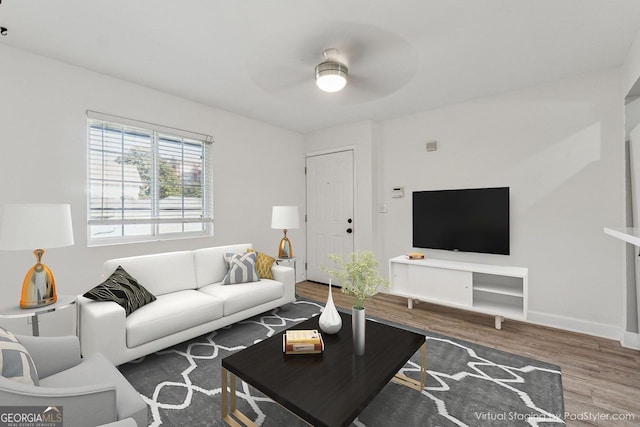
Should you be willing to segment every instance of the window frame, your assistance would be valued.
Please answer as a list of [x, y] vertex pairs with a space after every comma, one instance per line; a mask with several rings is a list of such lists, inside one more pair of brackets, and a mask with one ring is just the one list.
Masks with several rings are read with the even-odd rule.
[[[213, 200], [213, 169], [212, 164], [213, 152], [211, 136], [155, 124], [87, 110], [87, 247], [114, 245], [141, 242], [159, 241], [214, 236]], [[126, 218], [126, 212], [132, 213], [130, 206], [128, 210], [123, 201], [121, 205], [122, 214], [120, 218], [102, 219], [92, 218], [92, 185], [97, 182], [100, 187], [99, 193], [102, 200], [105, 184], [111, 177], [106, 177], [104, 173], [106, 168], [104, 161], [96, 169], [101, 177], [97, 180], [91, 174], [97, 172], [92, 163], [92, 153], [96, 152], [92, 130], [98, 126], [102, 128], [102, 150], [98, 150], [103, 160], [106, 156], [104, 132], [110, 127], [116, 136], [118, 132], [123, 135], [118, 147], [125, 154], [125, 144], [130, 143], [123, 137], [129, 131], [140, 131], [140, 135], [149, 135], [148, 145], [142, 144], [148, 152], [151, 169], [149, 180], [140, 180], [140, 186], [147, 181], [149, 186], [149, 206], [144, 209], [150, 211], [149, 217], [133, 218]], [[200, 188], [202, 193], [199, 213], [200, 217], [188, 218], [190, 210], [185, 204], [186, 173], [181, 168], [186, 166], [185, 157], [185, 147], [201, 144], [202, 158], [200, 165], [200, 185], [192, 188]], [[160, 189], [161, 184], [160, 171], [162, 160], [162, 147], [172, 149], [179, 148], [179, 164], [182, 171], [178, 176], [179, 193], [175, 201], [180, 207], [176, 209], [169, 206], [161, 207]], [[117, 236], [103, 237], [93, 237], [92, 228], [101, 225], [114, 225], [122, 228]], [[120, 186], [120, 200], [126, 200], [125, 190], [127, 182], [124, 172], [125, 167], [123, 163], [120, 179], [113, 182]], [[149, 229], [145, 234], [126, 234], [127, 225], [147, 225]], [[167, 224], [179, 225], [183, 231], [162, 231], [162, 227]], [[201, 230], [185, 230], [185, 226], [196, 223], [203, 225]], [[106, 207], [103, 203], [98, 209], [94, 208], [93, 213], [102, 211], [103, 218]], [[165, 217], [162, 215], [175, 210], [179, 216]]]

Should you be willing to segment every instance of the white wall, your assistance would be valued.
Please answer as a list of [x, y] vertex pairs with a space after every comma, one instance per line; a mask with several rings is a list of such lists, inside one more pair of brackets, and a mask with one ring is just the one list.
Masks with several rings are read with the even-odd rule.
[[624, 99], [640, 78], [640, 29], [636, 34], [635, 38], [630, 47], [622, 67], [621, 86], [621, 97]]
[[[627, 226], [632, 227], [640, 225], [640, 125], [640, 98], [631, 96], [625, 99], [625, 124], [627, 167], [626, 192]], [[624, 245], [627, 252], [625, 262], [627, 267], [625, 272], [627, 277], [624, 296], [625, 315], [626, 319], [625, 328], [628, 334], [624, 336], [627, 345], [632, 344], [628, 341], [638, 342], [638, 332], [640, 328], [640, 321], [638, 317], [638, 310], [640, 299], [637, 290], [640, 279], [640, 272], [636, 268], [638, 248], [634, 245], [620, 241], [619, 245]], [[633, 347], [640, 348], [637, 343]]]
[[[411, 192], [422, 190], [509, 186], [511, 197], [511, 256], [473, 254], [421, 249], [427, 256], [493, 264], [529, 267], [529, 319], [535, 322], [619, 338], [621, 324], [623, 248], [603, 233], [603, 226], [624, 221], [624, 181], [623, 107], [619, 97], [619, 72], [613, 70], [565, 80], [448, 107], [382, 123], [384, 193], [389, 212], [380, 215], [382, 246], [386, 251], [381, 258], [389, 258], [411, 250]], [[390, 193], [393, 186], [405, 186], [405, 199], [390, 199]], [[438, 152], [425, 152], [425, 141], [438, 140]]]
[[[282, 231], [270, 229], [271, 206], [275, 204], [304, 204], [304, 140], [301, 135], [150, 89], [0, 45], [2, 68], [0, 79], [0, 143], [3, 151], [0, 157], [0, 203], [25, 202], [71, 203], [76, 246], [49, 250], [44, 261], [55, 272], [58, 294], [80, 294], [99, 283], [102, 263], [108, 258], [195, 248], [232, 243], [251, 242], [257, 250], [275, 255]], [[215, 237], [87, 248], [86, 213], [86, 114], [87, 109], [214, 135], [214, 199]], [[18, 302], [23, 276], [35, 261], [29, 251], [12, 252], [0, 251], [0, 269], [2, 276], [0, 287], [0, 306]], [[29, 332], [25, 321], [0, 319], [0, 323], [19, 331]], [[54, 326], [60, 315], [45, 316], [40, 325], [44, 335]], [[295, 242], [304, 242], [304, 230], [291, 230], [290, 235]]]
[[[640, 304], [640, 297], [639, 286], [640, 272], [637, 268], [637, 257], [634, 256], [638, 249], [631, 244], [619, 242], [619, 245], [626, 248], [624, 271], [626, 278], [624, 285], [625, 292], [623, 296], [626, 319], [626, 325], [623, 337], [623, 346], [640, 349], [640, 318], [639, 314]], [[632, 130], [637, 128], [637, 124], [640, 120], [640, 103], [636, 97], [640, 94], [640, 31], [638, 31], [635, 38], [630, 47], [621, 70], [621, 87], [620, 100], [630, 101], [625, 107], [625, 128], [628, 140]], [[640, 199], [637, 189], [638, 177], [629, 176], [622, 184], [627, 192], [627, 211], [636, 217], [623, 224], [627, 226], [632, 225], [638, 228], [637, 218], [637, 212], [633, 212], [632, 206]], [[632, 146], [637, 145], [637, 133], [634, 138], [635, 142], [630, 142], [628, 165], [630, 170], [630, 175], [637, 174], [640, 158], [638, 151]]]

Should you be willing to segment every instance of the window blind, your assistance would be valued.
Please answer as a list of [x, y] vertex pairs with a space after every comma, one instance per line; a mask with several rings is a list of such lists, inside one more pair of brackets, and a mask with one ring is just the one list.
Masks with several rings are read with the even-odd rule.
[[213, 231], [213, 207], [211, 147], [212, 140], [210, 136], [123, 118], [88, 112], [88, 179], [89, 183], [88, 200], [88, 223], [90, 244], [137, 240], [172, 238], [189, 235], [210, 235]]

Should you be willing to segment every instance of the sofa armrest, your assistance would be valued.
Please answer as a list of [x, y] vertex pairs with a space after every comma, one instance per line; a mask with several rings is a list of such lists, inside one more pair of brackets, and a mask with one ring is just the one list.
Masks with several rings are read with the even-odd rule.
[[126, 316], [124, 308], [114, 302], [108, 301], [94, 301], [79, 295], [78, 300], [79, 307], [80, 344], [83, 357], [93, 353], [101, 353], [115, 365], [120, 365], [125, 359], [123, 353], [126, 348]]
[[15, 381], [0, 377], [0, 400], [3, 406], [54, 406], [63, 408], [64, 424], [74, 426], [92, 426], [117, 421], [116, 400], [116, 390], [114, 384], [99, 384], [95, 385], [63, 388], [43, 387], [35, 386], [19, 383]]
[[271, 269], [274, 280], [281, 282], [284, 286], [284, 295], [288, 301], [295, 301], [296, 297], [295, 294], [295, 272], [294, 268], [274, 264]]
[[80, 363], [80, 347], [79, 340], [76, 336], [53, 337], [42, 337], [24, 336], [18, 335], [17, 337], [20, 342], [27, 350], [33, 359], [38, 375], [41, 379], [70, 368]]

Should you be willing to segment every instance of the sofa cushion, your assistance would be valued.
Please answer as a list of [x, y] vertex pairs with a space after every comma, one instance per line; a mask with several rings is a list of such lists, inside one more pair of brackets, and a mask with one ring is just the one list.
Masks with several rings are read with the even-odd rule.
[[130, 315], [126, 320], [126, 339], [127, 347], [132, 348], [170, 335], [217, 319], [223, 316], [223, 303], [221, 299], [213, 296], [203, 294], [194, 290], [184, 290], [158, 296], [154, 303], [143, 307]]
[[176, 291], [196, 288], [196, 282], [193, 255], [192, 251], [180, 251], [115, 259], [106, 261], [103, 266], [105, 277], [109, 275], [120, 265], [132, 276], [142, 283], [149, 292], [156, 296]]
[[225, 285], [258, 281], [260, 279], [256, 269], [256, 261], [257, 257], [255, 252], [247, 252], [245, 253], [226, 253], [224, 258], [228, 266], [228, 270], [222, 283]]
[[227, 271], [227, 265], [224, 259], [225, 253], [241, 253], [252, 247], [250, 243], [224, 246], [199, 249], [193, 251], [197, 284], [197, 287], [200, 287], [223, 281]]
[[246, 309], [281, 298], [284, 296], [284, 285], [280, 282], [266, 279], [262, 279], [258, 282], [253, 282], [238, 284], [231, 286], [227, 286], [220, 283], [209, 285], [199, 289], [199, 292], [216, 297], [224, 301], [224, 308], [223, 315], [228, 316]]
[[0, 327], [0, 374], [4, 377], [22, 383], [35, 386], [39, 385], [39, 380], [36, 368], [32, 358], [27, 350], [11, 332], [7, 331]]
[[82, 296], [97, 301], [111, 301], [115, 302], [124, 308], [127, 316], [139, 308], [156, 300], [156, 297], [152, 294], [134, 278], [130, 275], [119, 265], [114, 272], [103, 282], [87, 292]]
[[[276, 260], [272, 257], [261, 252], [256, 252], [257, 256], [256, 261], [256, 270], [258, 274], [261, 279], [273, 279], [273, 275], [271, 269], [273, 265]], [[247, 252], [253, 252], [253, 249], [248, 249]]]

